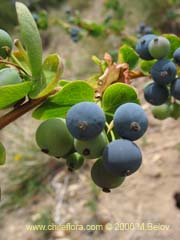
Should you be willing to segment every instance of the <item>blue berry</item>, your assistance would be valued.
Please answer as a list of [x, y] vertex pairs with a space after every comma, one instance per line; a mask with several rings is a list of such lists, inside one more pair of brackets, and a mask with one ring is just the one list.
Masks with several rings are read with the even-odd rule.
[[68, 6], [65, 10], [65, 14], [70, 15], [72, 14], [72, 9], [69, 7]]
[[79, 41], [79, 37], [80, 29], [78, 28], [71, 28], [70, 31], [70, 35], [73, 42], [78, 42]]
[[153, 32], [153, 31], [152, 27], [146, 26], [144, 29], [144, 34], [152, 34]]
[[144, 134], [147, 129], [148, 125], [148, 120], [146, 114], [142, 108], [138, 104], [134, 103], [127, 103], [122, 105], [115, 111], [114, 118], [114, 126], [117, 133], [120, 137], [128, 139], [133, 141], [138, 139], [139, 138]]
[[37, 23], [39, 18], [38, 14], [34, 13], [32, 14], [34, 21], [35, 19], [36, 24]]
[[72, 36], [71, 38], [73, 42], [78, 42], [79, 41], [79, 37], [77, 36]]
[[138, 35], [142, 36], [143, 35], [150, 34], [154, 33], [153, 32], [152, 28], [144, 23], [140, 23], [137, 29], [137, 31]]
[[105, 124], [106, 118], [105, 120], [105, 115], [101, 108], [96, 104], [92, 102], [81, 102], [71, 107], [67, 114], [66, 119], [67, 128], [68, 128], [73, 137], [78, 139], [87, 141], [96, 137], [103, 131]]
[[156, 38], [156, 35], [152, 34], [147, 34], [140, 38], [136, 46], [136, 51], [142, 59], [147, 60], [152, 60], [153, 58], [150, 54], [148, 48], [149, 44], [152, 39]]
[[79, 28], [71, 28], [70, 33], [72, 37], [75, 36], [77, 36], [79, 34], [80, 30]]
[[151, 71], [151, 75], [154, 81], [160, 85], [166, 85], [174, 81], [174, 78], [175, 80], [177, 70], [176, 69], [176, 65], [174, 63], [167, 59], [163, 59], [159, 60], [152, 66]]
[[174, 62], [179, 65], [180, 65], [180, 48], [177, 48], [173, 54]]
[[180, 78], [178, 78], [172, 83], [171, 88], [171, 93], [173, 97], [179, 100], [180, 100]]
[[153, 82], [149, 84], [144, 88], [144, 98], [145, 98], [147, 102], [151, 103], [153, 105], [157, 105], [157, 106], [162, 104], [166, 102], [168, 99], [169, 94], [168, 90], [166, 86], [161, 86], [157, 84], [154, 82]]
[[121, 139], [113, 141], [107, 145], [103, 153], [103, 161], [105, 169], [114, 175], [119, 176], [126, 176], [131, 174], [137, 171], [141, 164], [142, 160], [142, 156], [141, 152], [139, 148], [136, 144], [129, 140], [123, 139]]

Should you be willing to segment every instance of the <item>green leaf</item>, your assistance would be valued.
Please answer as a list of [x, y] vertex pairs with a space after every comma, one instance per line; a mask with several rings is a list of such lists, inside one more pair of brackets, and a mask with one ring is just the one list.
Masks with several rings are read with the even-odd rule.
[[151, 69], [151, 68], [157, 60], [147, 60], [149, 61], [144, 60], [140, 60], [140, 65], [141, 71], [145, 74], [149, 74]]
[[137, 40], [135, 36], [129, 36], [128, 38], [126, 37], [122, 37], [121, 42], [122, 40], [122, 43], [131, 47], [132, 47], [134, 50], [136, 46], [136, 42]]
[[63, 79], [59, 81], [59, 86], [63, 87], [67, 84], [71, 82], [69, 80], [65, 80]]
[[180, 47], [180, 38], [177, 36], [173, 34], [163, 34], [162, 36], [168, 39], [170, 43], [171, 49], [170, 47], [170, 52], [167, 57], [168, 58], [172, 58], [173, 56], [174, 51], [178, 48]]
[[97, 37], [101, 35], [105, 32], [105, 26], [101, 24], [98, 24], [94, 22], [90, 23], [89, 24], [89, 25], [87, 29], [88, 31], [89, 29], [89, 34], [90, 34], [95, 37]]
[[27, 64], [24, 58], [20, 53], [16, 51], [17, 52], [13, 52], [11, 55], [12, 62], [16, 63], [17, 64], [30, 76], [31, 76], [31, 72], [28, 65]]
[[51, 97], [44, 103], [36, 109], [34, 111], [32, 116], [37, 119], [48, 119], [54, 117], [60, 117], [65, 118], [66, 114], [70, 107], [77, 103], [84, 101], [94, 101], [94, 89], [88, 84], [84, 81], [79, 80], [72, 82], [68, 83], [64, 86], [62, 90], [61, 90], [55, 95]]
[[116, 49], [110, 49], [109, 52], [110, 56], [111, 54], [112, 60], [113, 62], [117, 62], [118, 58], [118, 50]]
[[4, 165], [5, 164], [6, 156], [6, 152], [5, 148], [1, 142], [0, 144], [0, 165]]
[[92, 60], [95, 64], [100, 65], [101, 65], [101, 60], [97, 57], [94, 55], [92, 56]]
[[97, 84], [98, 80], [101, 75], [102, 74], [97, 73], [97, 74], [92, 75], [87, 79], [86, 80], [90, 86], [91, 85], [93, 87], [95, 87]]
[[32, 82], [25, 82], [16, 84], [1, 86], [0, 89], [0, 109], [2, 109], [7, 107], [11, 105], [17, 101], [21, 99], [28, 94], [31, 88]]
[[18, 2], [16, 2], [16, 9], [19, 23], [20, 27], [22, 42], [26, 49], [28, 54], [29, 63], [31, 68], [32, 75], [35, 81], [39, 81], [38, 80], [41, 74], [42, 60], [42, 45], [40, 35], [36, 24], [30, 12], [26, 6], [22, 3]]
[[29, 64], [29, 61], [27, 53], [21, 43], [20, 40], [16, 39], [16, 41], [14, 41], [15, 47], [16, 45], [16, 50], [12, 52], [11, 57], [12, 61], [18, 65], [30, 76], [32, 75], [31, 72]]
[[45, 10], [41, 10], [38, 14], [37, 24], [39, 29], [46, 30], [48, 27], [48, 14]]
[[105, 112], [109, 115], [110, 115], [114, 114], [115, 110], [121, 105], [128, 102], [140, 103], [138, 98], [136, 90], [131, 86], [127, 84], [121, 83], [117, 83], [110, 85], [105, 91], [102, 100], [102, 105]]
[[57, 54], [52, 54], [48, 56], [44, 61], [43, 66], [43, 70], [45, 75], [46, 81], [47, 83], [51, 83], [52, 81], [52, 80], [56, 74], [60, 65], [62, 64], [60, 58]]
[[137, 54], [134, 49], [126, 45], [122, 45], [124, 46], [120, 47], [118, 57], [118, 62], [121, 63], [127, 63], [129, 64], [129, 68], [132, 69], [137, 65], [139, 58]]
[[71, 106], [61, 106], [57, 104], [53, 103], [49, 102], [51, 101], [46, 101], [46, 102], [41, 105], [41, 106], [34, 110], [32, 116], [37, 119], [45, 120], [51, 118], [58, 117], [65, 118], [67, 112]]
[[94, 90], [89, 84], [84, 81], [78, 80], [77, 80], [65, 85], [61, 91], [60, 91], [54, 96], [50, 98], [50, 101], [57, 104], [62, 105], [68, 106], [66, 105], [73, 105], [79, 102], [84, 101], [93, 101], [94, 97]]
[[[57, 54], [51, 54], [53, 55], [49, 55], [44, 61], [42, 68], [42, 78], [44, 78], [45, 84], [44, 88], [41, 90], [40, 88], [39, 90], [37, 89], [39, 92], [39, 94], [35, 95], [36, 96], [32, 98], [39, 98], [44, 96], [51, 92], [57, 85], [58, 83], [63, 70], [63, 67], [62, 62], [60, 58]], [[34, 92], [33, 93], [34, 95]]]
[[109, 24], [109, 27], [112, 31], [120, 33], [118, 32], [120, 32], [124, 29], [126, 22], [126, 21], [122, 19], [121, 21], [120, 21], [116, 19], [112, 19]]
[[104, 72], [107, 67], [107, 64], [104, 60], [100, 60], [99, 58], [94, 55], [92, 57], [92, 61], [100, 67], [100, 69], [101, 73], [105, 73]]

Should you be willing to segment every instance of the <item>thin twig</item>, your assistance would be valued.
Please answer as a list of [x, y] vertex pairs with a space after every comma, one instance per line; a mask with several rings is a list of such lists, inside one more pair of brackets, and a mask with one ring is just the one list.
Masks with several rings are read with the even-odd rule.
[[49, 96], [53, 95], [61, 89], [61, 88], [58, 87], [53, 90], [53, 91], [46, 95], [40, 98], [32, 100], [30, 100], [27, 102], [26, 102], [19, 107], [14, 109], [1, 117], [0, 118], [0, 129], [4, 128], [6, 126], [20, 117], [29, 111], [33, 109], [37, 106], [46, 101]]
[[140, 71], [130, 71], [129, 74], [130, 79], [141, 78], [139, 77], [144, 77], [147, 75], [145, 75]]
[[18, 65], [14, 63], [3, 60], [0, 59], [0, 63], [7, 65], [13, 66], [14, 67], [22, 71], [26, 74], [27, 74], [25, 70], [21, 67]]

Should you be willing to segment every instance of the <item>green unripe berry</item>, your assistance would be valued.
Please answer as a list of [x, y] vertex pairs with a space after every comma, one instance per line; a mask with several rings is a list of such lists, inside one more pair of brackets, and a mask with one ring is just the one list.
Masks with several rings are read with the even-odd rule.
[[116, 188], [122, 184], [125, 178], [126, 177], [115, 176], [113, 175], [105, 169], [103, 163], [102, 159], [98, 159], [94, 164], [91, 170], [91, 175], [92, 179], [96, 185], [102, 188], [104, 192], [110, 192], [110, 189], [115, 188]]
[[22, 82], [22, 80], [19, 75], [18, 71], [16, 69], [8, 68], [3, 68], [5, 69], [1, 69], [0, 72], [0, 86], [6, 85], [17, 84]]
[[74, 141], [66, 126], [65, 121], [64, 119], [58, 118], [53, 118], [47, 120], [42, 123], [41, 123], [36, 132], [36, 141], [38, 145], [41, 149], [44, 152], [48, 154], [59, 158], [64, 156], [70, 153], [74, 147], [73, 144]]
[[160, 120], [166, 119], [166, 118], [170, 117], [171, 109], [170, 110], [170, 105], [166, 104], [163, 104], [159, 106], [153, 106], [152, 111], [154, 117]]
[[9, 34], [5, 31], [1, 29], [0, 30], [0, 57], [5, 58], [10, 55], [10, 53], [12, 49], [13, 43], [11, 38]]
[[165, 38], [160, 36], [161, 37], [157, 37], [151, 40], [148, 47], [149, 52], [152, 57], [158, 59], [164, 58], [169, 52], [170, 50], [170, 44], [169, 40]]
[[180, 104], [176, 103], [172, 103], [170, 106], [170, 116], [175, 119], [176, 119], [180, 118]]
[[103, 131], [99, 136], [91, 140], [87, 141], [83, 141], [75, 139], [74, 144], [76, 151], [82, 155], [85, 159], [93, 159], [97, 158], [101, 156], [105, 147], [108, 143], [108, 140], [106, 135]]
[[82, 157], [79, 153], [75, 152], [77, 153], [69, 154], [71, 155], [67, 156], [66, 161], [68, 168], [70, 171], [76, 170], [80, 168], [81, 168], [82, 164], [83, 166], [84, 160], [83, 155]]
[[6, 152], [5, 148], [2, 144], [1, 142], [0, 145], [0, 165], [4, 165], [5, 164], [6, 156]]

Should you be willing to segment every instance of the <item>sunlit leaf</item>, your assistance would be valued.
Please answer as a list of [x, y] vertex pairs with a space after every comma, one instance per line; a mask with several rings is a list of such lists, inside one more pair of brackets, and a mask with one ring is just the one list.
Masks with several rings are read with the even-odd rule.
[[46, 85], [40, 92], [39, 94], [35, 96], [35, 98], [39, 98], [44, 96], [51, 92], [57, 85], [58, 83], [63, 70], [63, 67], [62, 62], [60, 58], [57, 54], [51, 54], [53, 55], [49, 55], [44, 61], [42, 68], [42, 76], [40, 77], [43, 77]]
[[108, 87], [104, 93], [102, 100], [102, 105], [104, 110], [108, 115], [112, 115], [119, 106], [125, 103], [130, 102], [139, 103], [139, 101], [136, 90], [131, 86], [127, 84], [121, 83], [115, 83]]
[[121, 63], [126, 63], [128, 64], [130, 69], [132, 69], [137, 65], [139, 58], [137, 54], [134, 49], [126, 45], [122, 45], [124, 46], [120, 47], [119, 51], [118, 62]]
[[25, 82], [21, 83], [8, 85], [0, 86], [0, 109], [6, 108], [7, 107], [19, 100], [21, 99], [28, 94], [31, 88], [32, 82], [28, 81], [30, 82]]
[[67, 112], [71, 106], [72, 106], [77, 103], [85, 101], [94, 101], [94, 89], [87, 83], [84, 81], [79, 80], [65, 84], [65, 86], [55, 95], [51, 97], [44, 103], [36, 109], [33, 113], [33, 117], [37, 119], [46, 119], [54, 117], [65, 117]]

